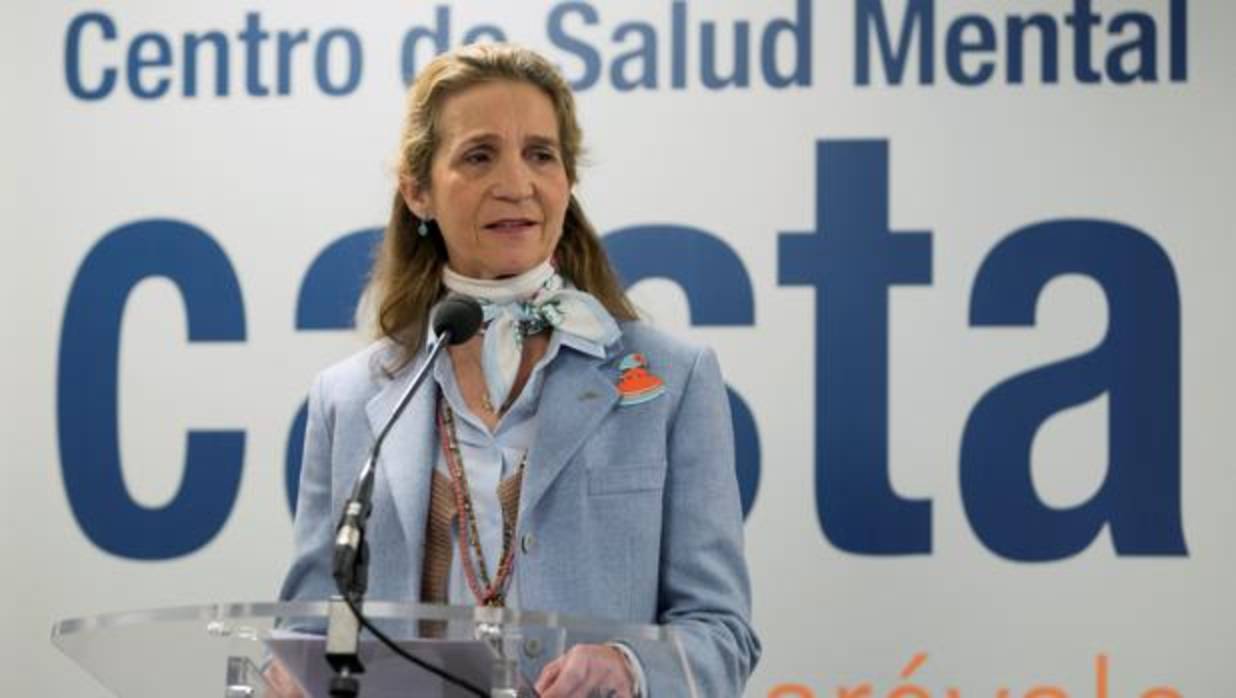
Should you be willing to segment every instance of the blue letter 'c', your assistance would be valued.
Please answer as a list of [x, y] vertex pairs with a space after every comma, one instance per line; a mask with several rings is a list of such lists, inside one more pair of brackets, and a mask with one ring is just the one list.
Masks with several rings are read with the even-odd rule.
[[57, 421], [62, 473], [71, 510], [86, 536], [99, 547], [117, 556], [145, 560], [165, 559], [194, 552], [214, 537], [226, 522], [236, 498], [243, 461], [245, 436], [243, 431], [189, 431], [183, 477], [175, 497], [165, 506], [150, 509], [135, 502], [125, 487], [119, 450], [117, 401], [120, 332], [126, 301], [132, 289], [145, 278], [166, 277], [180, 289], [187, 314], [189, 342], [245, 340], [244, 308], [236, 276], [223, 250], [203, 231], [186, 223], [169, 220], [144, 220], [117, 228], [97, 243], [80, 266], [69, 295], [60, 339], [57, 382]]
[[80, 40], [83, 29], [87, 24], [98, 24], [104, 40], [114, 40], [116, 36], [116, 28], [111, 19], [105, 14], [97, 12], [82, 13], [74, 18], [67, 29], [65, 42], [64, 63], [65, 77], [70, 91], [76, 98], [84, 100], [98, 100], [107, 96], [113, 88], [116, 81], [116, 69], [111, 67], [103, 69], [101, 81], [96, 88], [90, 89], [83, 85], [80, 74], [81, 62]]

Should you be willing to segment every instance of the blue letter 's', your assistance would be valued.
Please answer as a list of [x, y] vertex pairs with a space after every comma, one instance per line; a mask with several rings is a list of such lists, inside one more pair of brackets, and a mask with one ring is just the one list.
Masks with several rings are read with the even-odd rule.
[[65, 45], [65, 76], [70, 92], [76, 97], [83, 100], [97, 100], [106, 97], [113, 89], [116, 79], [116, 69], [112, 67], [104, 68], [102, 72], [102, 78], [96, 88], [90, 89], [83, 85], [80, 74], [81, 54], [80, 44], [82, 30], [88, 23], [98, 24], [104, 40], [115, 40], [116, 32], [115, 25], [106, 14], [96, 12], [82, 13], [74, 18], [67, 29]]
[[[693, 326], [749, 326], [754, 324], [753, 292], [749, 276], [739, 257], [723, 240], [699, 229], [674, 225], [630, 226], [607, 235], [604, 240], [610, 258], [627, 287], [647, 278], [662, 278], [672, 281], [682, 289], [688, 302], [691, 321]], [[751, 411], [736, 391], [727, 387], [735, 435], [736, 465], [744, 516], [750, 512], [758, 489], [761, 458], [758, 431]]]
[[594, 25], [598, 23], [599, 17], [596, 11], [591, 5], [581, 2], [570, 2], [560, 4], [553, 9], [548, 18], [548, 36], [553, 45], [580, 58], [584, 65], [583, 75], [571, 81], [571, 87], [576, 90], [585, 90], [593, 86], [601, 75], [601, 59], [597, 50], [588, 44], [569, 35], [563, 29], [563, 19], [569, 13], [576, 13], [581, 17], [585, 24]]
[[245, 436], [242, 431], [189, 431], [183, 479], [171, 502], [159, 508], [146, 508], [134, 502], [125, 486], [119, 450], [117, 393], [120, 333], [126, 301], [131, 290], [145, 278], [166, 277], [180, 289], [186, 309], [190, 342], [245, 340], [244, 308], [237, 279], [222, 249], [201, 229], [174, 220], [146, 220], [122, 226], [100, 240], [82, 263], [71, 287], [63, 322], [58, 361], [57, 392], [58, 436], [63, 476], [69, 502], [80, 527], [92, 542], [114, 555], [143, 560], [165, 559], [193, 552], [207, 543], [223, 526], [236, 500], [243, 459]]
[[888, 475], [888, 287], [895, 284], [929, 284], [931, 280], [931, 235], [925, 232], [891, 234], [888, 221], [888, 146], [886, 141], [821, 141], [817, 146], [817, 232], [781, 234], [779, 246], [779, 284], [816, 286], [815, 460], [817, 513], [826, 537], [840, 549], [855, 553], [885, 555], [931, 552], [931, 502], [907, 500], [892, 492]]
[[[1108, 331], [1094, 350], [1016, 375], [991, 389], [978, 401], [966, 424], [961, 453], [961, 484], [966, 513], [979, 539], [996, 554], [1019, 561], [1053, 561], [1081, 552], [1107, 524], [1119, 555], [1187, 555], [1181, 524], [1180, 477], [1180, 305], [1175, 273], [1165, 252], [1147, 234], [1117, 223], [1089, 220], [1057, 220], [1034, 225], [1013, 233], [989, 253], [977, 275], [971, 298], [970, 323], [975, 326], [1034, 326], [1037, 295], [1052, 278], [1068, 274], [1082, 274], [1100, 284], [1108, 302]], [[1107, 476], [1098, 490], [1086, 503], [1067, 509], [1050, 508], [1037, 497], [1031, 477], [1030, 452], [1036, 431], [1052, 414], [1093, 399], [1107, 392], [1109, 411]]]

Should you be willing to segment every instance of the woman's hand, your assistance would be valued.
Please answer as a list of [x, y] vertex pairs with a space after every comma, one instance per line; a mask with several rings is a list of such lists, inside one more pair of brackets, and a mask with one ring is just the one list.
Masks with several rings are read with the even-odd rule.
[[625, 657], [620, 650], [610, 646], [585, 644], [572, 647], [567, 653], [549, 663], [542, 672], [535, 685], [536, 692], [543, 698], [632, 698], [634, 688], [632, 676]]
[[273, 698], [304, 698], [304, 694], [295, 680], [277, 659], [271, 662], [263, 674], [268, 686], [271, 690]]

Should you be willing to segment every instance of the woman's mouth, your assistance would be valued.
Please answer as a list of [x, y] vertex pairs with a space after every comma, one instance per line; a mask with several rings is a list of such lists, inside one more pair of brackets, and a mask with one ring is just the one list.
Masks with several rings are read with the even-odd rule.
[[530, 229], [539, 224], [538, 222], [530, 219], [522, 218], [504, 218], [488, 223], [484, 227], [485, 229], [501, 233], [511, 233], [522, 232]]

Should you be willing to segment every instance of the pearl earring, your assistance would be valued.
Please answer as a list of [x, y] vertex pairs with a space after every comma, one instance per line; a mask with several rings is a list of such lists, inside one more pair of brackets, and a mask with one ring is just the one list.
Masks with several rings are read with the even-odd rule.
[[418, 235], [423, 238], [428, 237], [429, 233], [429, 229], [426, 220], [422, 219], [419, 223], [417, 230]]

